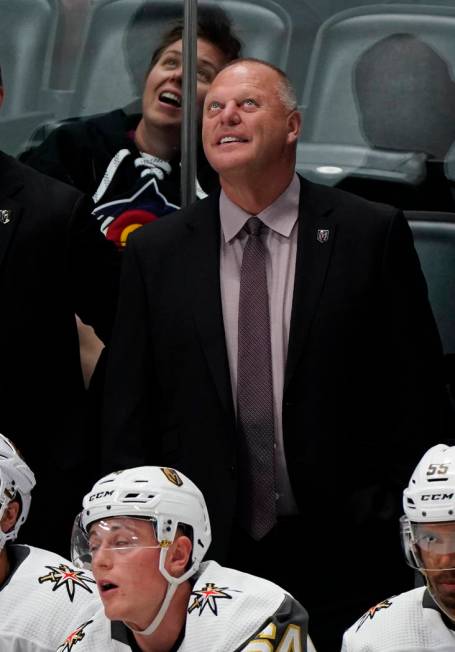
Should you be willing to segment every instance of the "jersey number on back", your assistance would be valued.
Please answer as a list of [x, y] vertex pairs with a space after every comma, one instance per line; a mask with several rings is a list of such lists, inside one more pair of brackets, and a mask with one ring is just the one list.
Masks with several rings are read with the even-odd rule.
[[300, 626], [292, 624], [288, 625], [276, 648], [276, 626], [271, 623], [260, 632], [255, 640], [249, 642], [242, 652], [302, 652], [302, 636]]

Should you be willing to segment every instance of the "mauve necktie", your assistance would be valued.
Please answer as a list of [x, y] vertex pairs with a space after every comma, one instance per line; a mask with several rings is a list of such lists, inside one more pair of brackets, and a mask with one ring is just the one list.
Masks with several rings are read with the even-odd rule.
[[269, 308], [266, 269], [266, 250], [260, 238], [260, 232], [263, 225], [260, 219], [254, 216], [249, 218], [244, 228], [249, 236], [244, 248], [240, 279], [238, 330], [237, 420], [240, 440], [240, 480], [239, 511], [241, 523], [254, 539], [259, 540], [269, 532], [276, 522], [274, 455], [274, 437], [273, 394]]

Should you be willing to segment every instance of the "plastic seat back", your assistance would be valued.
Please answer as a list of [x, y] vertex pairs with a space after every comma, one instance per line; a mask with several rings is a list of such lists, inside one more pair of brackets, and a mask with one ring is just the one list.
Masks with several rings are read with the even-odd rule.
[[[314, 46], [303, 98], [305, 115], [300, 154], [302, 170], [308, 169], [320, 181], [329, 185], [337, 185], [342, 178], [353, 175], [370, 183], [380, 181], [402, 183], [405, 191], [429, 175], [436, 175], [424, 165], [418, 175], [413, 175], [421, 156], [432, 165], [433, 160], [442, 163], [455, 137], [455, 50], [454, 46], [455, 22], [455, 7], [423, 6], [412, 4], [373, 5], [340, 12], [329, 19], [320, 28]], [[330, 178], [330, 152], [330, 148], [337, 148], [337, 174]], [[363, 161], [352, 169], [353, 148], [363, 148]], [[423, 197], [417, 192], [415, 203], [404, 208], [416, 208]], [[313, 147], [313, 155], [304, 149], [309, 142]], [[389, 201], [386, 190], [380, 189], [385, 201]]]
[[424, 274], [428, 285], [429, 297], [442, 340], [444, 352], [448, 354], [455, 354], [455, 213], [442, 213], [418, 211], [406, 211], [405, 213], [413, 233], [415, 245]]
[[55, 36], [57, 13], [54, 0], [0, 0], [0, 61], [2, 68], [5, 96], [1, 111], [0, 118], [18, 117], [22, 114], [40, 110], [41, 90], [46, 83], [48, 76]]

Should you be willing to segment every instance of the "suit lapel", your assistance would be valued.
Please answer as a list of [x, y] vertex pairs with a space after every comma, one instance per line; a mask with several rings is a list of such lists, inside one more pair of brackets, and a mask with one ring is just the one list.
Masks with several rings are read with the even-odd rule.
[[187, 253], [186, 275], [187, 283], [187, 290], [192, 296], [193, 316], [202, 348], [224, 409], [233, 416], [232, 395], [223, 321], [220, 285], [219, 262], [220, 238], [219, 201], [219, 193], [213, 193], [205, 200], [197, 203], [196, 208], [187, 216], [187, 225], [191, 233], [190, 242]]
[[299, 362], [313, 321], [324, 285], [335, 241], [336, 225], [332, 212], [332, 206], [328, 204], [325, 193], [320, 192], [318, 187], [310, 185], [307, 181], [300, 179], [301, 183], [299, 214], [299, 224], [297, 254], [289, 341], [285, 377], [284, 392], [287, 389]]
[[[203, 350], [221, 401], [227, 412], [233, 415], [232, 394], [223, 323], [219, 274], [220, 222], [219, 217], [219, 193], [214, 193], [206, 200], [197, 203], [196, 208], [188, 213], [187, 225], [191, 233], [190, 242], [187, 252], [186, 271], [187, 291], [192, 295], [193, 317]], [[324, 285], [335, 240], [336, 224], [332, 213], [333, 207], [327, 202], [326, 195], [301, 178], [298, 243], [289, 342], [285, 378], [285, 391], [295, 371], [304, 348]]]
[[20, 220], [22, 212], [22, 207], [13, 196], [22, 188], [23, 184], [22, 178], [18, 164], [10, 157], [0, 152], [0, 267], [1, 267], [5, 256], [11, 242], [14, 233]]

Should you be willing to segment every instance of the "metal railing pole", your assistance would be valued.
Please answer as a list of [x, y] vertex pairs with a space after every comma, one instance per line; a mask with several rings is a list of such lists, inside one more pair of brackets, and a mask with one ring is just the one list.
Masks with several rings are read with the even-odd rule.
[[196, 200], [196, 173], [198, 129], [198, 121], [196, 101], [197, 81], [197, 0], [184, 0], [183, 58], [183, 115], [181, 131], [181, 204], [184, 208]]

